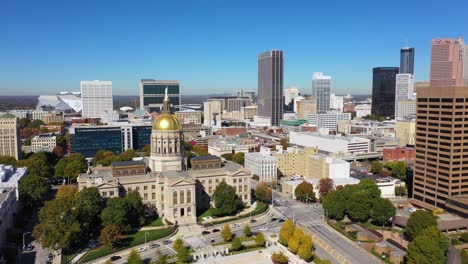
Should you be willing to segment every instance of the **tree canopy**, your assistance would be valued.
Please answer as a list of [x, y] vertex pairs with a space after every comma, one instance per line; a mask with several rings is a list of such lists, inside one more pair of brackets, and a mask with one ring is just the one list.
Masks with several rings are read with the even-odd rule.
[[411, 214], [407, 222], [407, 225], [405, 229], [405, 233], [412, 239], [414, 239], [419, 235], [421, 234], [423, 230], [429, 227], [433, 226], [437, 227], [438, 226], [437, 221], [437, 217], [432, 214], [433, 213], [428, 211], [422, 210], [417, 210]]
[[280, 230], [279, 236], [279, 240], [283, 245], [288, 246], [288, 243], [290, 238], [293, 234], [295, 229], [295, 226], [292, 220], [291, 219], [287, 219], [283, 224]]
[[227, 224], [225, 224], [222, 231], [221, 232], [221, 236], [223, 239], [223, 240], [227, 242], [232, 240], [232, 233], [229, 225]]
[[333, 219], [340, 220], [344, 218], [346, 211], [346, 201], [342, 191], [332, 191], [327, 194], [323, 200], [323, 207], [326, 211], [327, 216]]
[[17, 161], [14, 157], [8, 156], [1, 156], [0, 154], [0, 164], [8, 165], [12, 165], [15, 166], [17, 162]]
[[297, 200], [304, 201], [310, 201], [314, 202], [316, 199], [315, 194], [313, 190], [313, 185], [310, 183], [306, 181], [304, 181], [298, 185], [295, 189], [294, 193]]
[[334, 190], [334, 184], [333, 179], [327, 178], [323, 178], [319, 180], [319, 189], [320, 199], [323, 200], [323, 199], [329, 192]]
[[239, 153], [235, 153], [232, 157], [232, 162], [242, 165], [244, 165], [244, 160], [245, 154], [242, 152], [237, 152]]
[[50, 186], [47, 179], [36, 175], [28, 175], [21, 178], [19, 182], [19, 187], [18, 187], [20, 199], [22, 201], [28, 206], [33, 206], [33, 205], [41, 203], [50, 189]]
[[256, 200], [262, 201], [265, 202], [270, 202], [272, 198], [272, 190], [268, 185], [266, 182], [261, 182], [257, 184], [254, 195], [255, 195]]
[[378, 161], [372, 161], [371, 165], [371, 169], [370, 172], [374, 174], [381, 174], [383, 172], [384, 166], [382, 162]]
[[255, 239], [256, 245], [261, 247], [265, 246], [266, 241], [264, 236], [263, 232], [259, 231], [255, 237]]
[[128, 257], [127, 258], [127, 263], [130, 264], [142, 264], [143, 262], [139, 253], [134, 249], [133, 248], [130, 252]]
[[406, 165], [404, 161], [391, 161], [393, 162], [388, 162], [386, 165], [387, 168], [391, 170], [392, 174], [392, 176], [398, 179], [405, 181], [406, 179], [407, 169]]
[[144, 206], [141, 200], [140, 194], [136, 191], [131, 191], [124, 197], [114, 197], [110, 198], [107, 202], [106, 208], [102, 212], [100, 216], [102, 220], [102, 225], [105, 226], [109, 225], [114, 224], [120, 227], [124, 231], [129, 231], [132, 227], [136, 228], [144, 223]]
[[382, 198], [378, 198], [374, 203], [373, 207], [371, 211], [371, 217], [373, 222], [378, 225], [387, 225], [390, 221], [391, 218], [395, 216], [396, 212], [396, 210], [391, 201], [387, 199]]
[[216, 188], [212, 196], [215, 206], [214, 215], [219, 216], [231, 215], [235, 213], [239, 210], [242, 209], [243, 205], [236, 193], [236, 189], [232, 186], [229, 185], [223, 180]]
[[288, 258], [283, 252], [279, 251], [272, 254], [271, 259], [274, 264], [287, 264], [289, 263], [289, 259]]
[[109, 225], [104, 227], [101, 231], [100, 239], [103, 244], [112, 249], [115, 245], [121, 238], [121, 229], [116, 225]]
[[413, 239], [408, 246], [408, 250], [407, 261], [408, 264], [431, 263], [438, 264], [445, 264], [447, 260], [446, 259], [446, 254], [448, 247], [448, 242], [444, 236], [436, 226], [430, 226], [423, 230]]

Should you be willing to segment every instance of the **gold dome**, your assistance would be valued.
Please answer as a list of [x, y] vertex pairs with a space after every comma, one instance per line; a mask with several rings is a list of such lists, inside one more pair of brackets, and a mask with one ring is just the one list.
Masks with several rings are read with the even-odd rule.
[[163, 113], [154, 121], [152, 129], [155, 130], [181, 130], [182, 128], [181, 124], [177, 116], [170, 113]]

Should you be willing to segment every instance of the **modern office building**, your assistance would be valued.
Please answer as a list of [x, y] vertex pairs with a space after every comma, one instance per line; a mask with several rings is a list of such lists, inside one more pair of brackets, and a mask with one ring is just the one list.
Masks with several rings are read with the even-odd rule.
[[371, 105], [369, 104], [360, 104], [355, 106], [356, 117], [361, 117], [366, 116], [371, 114]]
[[357, 137], [349, 136], [341, 136], [323, 135], [318, 133], [298, 132], [290, 132], [290, 143], [293, 144], [304, 147], [310, 147], [314, 148], [316, 147], [320, 150], [330, 153], [350, 154], [359, 153], [368, 153], [370, 148], [370, 140], [366, 138]]
[[279, 50], [272, 50], [258, 54], [258, 115], [261, 116], [270, 117], [271, 124], [275, 126], [279, 125], [279, 123], [283, 116], [283, 51]]
[[112, 85], [112, 81], [103, 81], [95, 80], [93, 81], [81, 81], [80, 84], [81, 89], [82, 111], [82, 117], [89, 118], [101, 118], [105, 123], [113, 119], [113, 104]]
[[412, 47], [405, 47], [400, 49], [400, 74], [409, 74], [413, 75], [414, 73], [414, 57], [415, 49]]
[[219, 127], [221, 126], [221, 115], [223, 111], [221, 101], [208, 101], [203, 103], [204, 108], [203, 106], [204, 115], [203, 124], [210, 127], [212, 126]]
[[329, 113], [322, 113], [312, 114], [308, 115], [307, 120], [308, 118], [308, 123], [312, 125], [316, 125], [319, 129], [325, 128], [330, 130], [331, 131], [337, 131], [337, 121], [351, 120], [351, 113], [327, 112]]
[[399, 67], [377, 67], [373, 69], [372, 97], [372, 109], [371, 107], [372, 114], [393, 118], [395, 114], [395, 104], [396, 82], [396, 76], [399, 72]]
[[396, 77], [396, 81], [395, 102], [395, 112], [394, 116], [399, 117], [398, 112], [399, 114], [399, 102], [405, 100], [414, 99], [414, 76], [411, 74], [405, 73], [403, 74], [397, 74]]
[[0, 156], [9, 156], [13, 157], [18, 160], [21, 158], [21, 147], [20, 130], [18, 118], [11, 114], [4, 114], [0, 116]]
[[331, 80], [331, 76], [326, 76], [321, 72], [315, 72], [313, 73], [312, 82], [312, 94], [316, 99], [317, 108], [316, 112], [319, 113], [325, 113], [329, 111], [330, 111], [330, 94]]
[[402, 119], [410, 117], [414, 117], [416, 113], [416, 100], [412, 100], [408, 99], [409, 100], [402, 100], [398, 101], [396, 106], [398, 110], [397, 110], [395, 118], [398, 119]]
[[444, 38], [440, 39], [432, 39], [431, 55], [430, 78], [430, 83], [431, 87], [461, 86], [464, 84], [463, 79], [463, 52], [465, 47], [463, 38], [454, 39], [452, 38]]
[[294, 100], [295, 102], [295, 108], [298, 120], [299, 119], [307, 119], [310, 114], [316, 114], [316, 99], [314, 96], [310, 96], [306, 98], [302, 98], [299, 100]]
[[227, 105], [226, 110], [229, 111], [240, 111], [242, 107], [251, 106], [252, 104], [252, 99], [246, 97], [244, 98], [228, 98], [227, 101]]
[[452, 86], [448, 87], [431, 87], [417, 90], [416, 151], [414, 171], [413, 198], [415, 204], [429, 209], [442, 208], [455, 212], [464, 217], [468, 217], [468, 167], [466, 166], [468, 159], [464, 154], [468, 152], [468, 146], [466, 142], [468, 138], [468, 132], [466, 128], [468, 117], [468, 112], [464, 111], [468, 101], [468, 87], [460, 87]]
[[247, 91], [241, 90], [237, 92], [237, 97], [241, 97], [239, 98], [245, 97], [249, 98], [253, 100], [255, 100], [255, 92], [253, 91]]
[[415, 119], [407, 119], [405, 120], [399, 120], [395, 122], [395, 136], [398, 140], [399, 142], [399, 146], [413, 146], [415, 145], [416, 125]]
[[464, 49], [463, 66], [463, 73], [464, 85], [468, 86], [468, 45], [465, 45]]
[[330, 109], [335, 110], [342, 112], [343, 112], [344, 106], [344, 96], [339, 96], [333, 93], [331, 94], [330, 95]]
[[294, 98], [297, 98], [295, 97], [299, 96], [299, 91], [297, 87], [290, 87], [286, 89], [285, 88], [284, 95], [284, 99], [285, 97], [284, 104], [287, 106], [293, 102]]
[[245, 168], [253, 174], [258, 175], [260, 181], [268, 182], [277, 181], [277, 158], [271, 155], [270, 149], [266, 147], [261, 147], [260, 152], [254, 152], [245, 154]]
[[70, 151], [73, 153], [77, 152], [82, 154], [86, 157], [93, 157], [98, 150], [108, 150], [112, 151], [116, 154], [119, 154], [128, 149], [140, 149], [149, 144], [150, 144], [151, 124], [119, 123], [102, 126], [72, 126], [70, 129]]
[[181, 100], [180, 85], [179, 81], [175, 80], [164, 80], [146, 79], [142, 79], [139, 84], [140, 98], [140, 108], [145, 110], [149, 112], [161, 112], [163, 104], [165, 93], [165, 89], [167, 88], [169, 97], [173, 108], [176, 110], [180, 110]]

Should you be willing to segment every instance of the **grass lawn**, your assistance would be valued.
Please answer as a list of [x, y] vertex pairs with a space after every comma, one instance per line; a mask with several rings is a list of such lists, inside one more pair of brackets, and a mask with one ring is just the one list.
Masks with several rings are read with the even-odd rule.
[[[258, 202], [257, 205], [257, 207], [250, 213], [248, 213], [242, 214], [236, 217], [237, 216], [232, 216], [231, 218], [223, 219], [225, 220], [213, 221], [206, 224], [211, 225], [212, 225], [225, 223], [233, 221], [237, 219], [248, 218], [246, 217], [254, 216], [260, 214], [264, 212], [268, 209], [268, 205], [267, 204]], [[206, 212], [201, 215], [200, 214], [199, 220], [201, 220], [200, 216], [204, 216], [204, 215]]]
[[202, 213], [198, 218], [199, 221], [203, 221], [203, 218], [206, 217], [210, 216], [214, 218], [216, 217], [213, 217], [213, 213], [215, 209], [213, 208], [209, 208], [209, 209]]
[[121, 250], [139, 245], [145, 243], [145, 233], [147, 233], [146, 237], [148, 242], [155, 240], [160, 239], [169, 235], [172, 233], [172, 228], [167, 229], [153, 230], [146, 231], [142, 231], [131, 233], [124, 237], [124, 238], [116, 248], [111, 250], [104, 246], [94, 250], [88, 252], [80, 261], [82, 263], [90, 261], [113, 253]]
[[73, 259], [78, 253], [75, 253], [71, 255], [62, 255], [62, 263], [70, 263]]
[[156, 227], [160, 226], [164, 226], [163, 220], [160, 218], [159, 218], [155, 220], [148, 225], [149, 226]]

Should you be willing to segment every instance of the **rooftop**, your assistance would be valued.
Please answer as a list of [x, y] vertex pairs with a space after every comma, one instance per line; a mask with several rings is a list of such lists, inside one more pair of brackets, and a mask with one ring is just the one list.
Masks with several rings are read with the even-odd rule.
[[217, 156], [213, 155], [210, 155], [206, 156], [202, 156], [194, 157], [190, 160], [196, 161], [211, 160], [221, 160], [221, 158]]
[[116, 162], [112, 162], [111, 166], [113, 167], [126, 166], [132, 166], [141, 165], [145, 165], [145, 162], [142, 160], [135, 161], [133, 160], [131, 161], [126, 161]]

